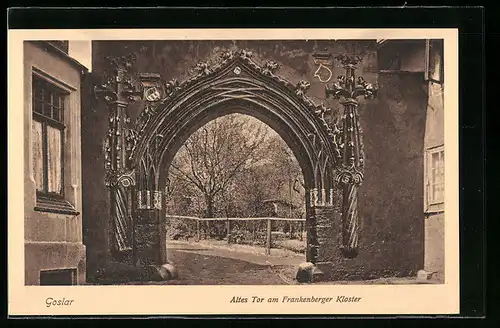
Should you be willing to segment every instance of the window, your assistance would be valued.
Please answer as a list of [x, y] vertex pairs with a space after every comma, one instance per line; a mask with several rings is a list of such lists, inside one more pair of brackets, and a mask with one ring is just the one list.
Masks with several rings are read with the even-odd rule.
[[54, 286], [55, 285], [76, 285], [76, 281], [77, 281], [76, 277], [77, 269], [61, 269], [59, 270], [45, 270], [40, 272], [40, 285]]
[[444, 146], [438, 147], [427, 150], [426, 155], [426, 173], [427, 177], [426, 186], [426, 197], [427, 209], [431, 211], [430, 207], [445, 203], [444, 202], [444, 189], [445, 185], [444, 172]]
[[443, 39], [436, 39], [432, 40], [426, 40], [426, 75], [426, 79], [438, 83], [444, 83], [444, 65], [443, 61], [444, 55], [444, 43]]
[[32, 130], [32, 137], [33, 169], [37, 192], [37, 196], [48, 196], [62, 199], [64, 196], [64, 172], [63, 167], [64, 155], [63, 150], [64, 140], [64, 120], [65, 100], [68, 93], [39, 77], [34, 74], [32, 88], [32, 107], [33, 111]]

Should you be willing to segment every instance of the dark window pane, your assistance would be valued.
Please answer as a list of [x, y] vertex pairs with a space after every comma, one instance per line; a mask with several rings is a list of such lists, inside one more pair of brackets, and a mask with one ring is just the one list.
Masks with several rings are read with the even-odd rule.
[[57, 107], [53, 107], [52, 116], [53, 119], [59, 121], [61, 121], [60, 114], [61, 112], [59, 108]]
[[36, 76], [33, 76], [33, 111], [37, 112], [43, 115], [58, 121], [63, 122], [63, 114], [64, 104], [67, 93], [61, 90], [57, 87], [42, 79]]
[[38, 113], [43, 113], [43, 106], [42, 102], [38, 101], [35, 100], [34, 105], [34, 111]]
[[59, 108], [62, 110], [64, 110], [64, 95], [60, 95], [59, 100]]
[[42, 93], [42, 89], [39, 84], [35, 83], [34, 82], [33, 91], [33, 98], [39, 101], [41, 101], [43, 96]]
[[52, 96], [53, 96], [51, 91], [49, 91], [45, 93], [45, 95], [46, 97], [44, 106], [43, 111], [44, 109], [43, 114], [48, 117], [52, 117], [52, 110], [51, 112], [52, 106]]

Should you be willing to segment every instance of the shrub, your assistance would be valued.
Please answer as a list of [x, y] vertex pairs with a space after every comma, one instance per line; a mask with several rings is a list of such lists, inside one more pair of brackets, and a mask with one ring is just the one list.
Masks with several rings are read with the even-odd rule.
[[187, 220], [174, 218], [168, 218], [166, 225], [166, 235], [167, 239], [174, 240], [184, 239], [188, 239], [194, 236], [195, 231], [192, 226], [194, 223]]
[[252, 235], [249, 231], [242, 229], [236, 228], [231, 231], [231, 242], [238, 244], [248, 244], [252, 242]]
[[285, 249], [298, 253], [305, 253], [306, 249], [306, 243], [305, 241], [293, 240], [282, 240], [274, 242], [274, 245], [279, 248]]

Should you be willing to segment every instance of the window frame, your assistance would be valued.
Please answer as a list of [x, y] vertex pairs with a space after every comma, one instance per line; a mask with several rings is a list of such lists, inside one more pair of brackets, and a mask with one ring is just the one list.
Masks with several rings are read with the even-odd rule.
[[[44, 85], [40, 88], [45, 91], [49, 90], [58, 93], [58, 96], [62, 97], [63, 104], [66, 103], [70, 93], [60, 88], [56, 85], [33, 73], [32, 80], [32, 109], [33, 121], [39, 122], [42, 127], [42, 143], [43, 163], [42, 167], [43, 171], [43, 191], [36, 189], [37, 198], [50, 198], [63, 200], [65, 196], [65, 173], [64, 166], [65, 150], [64, 152], [65, 136], [64, 111], [66, 107], [65, 105], [59, 108], [59, 114], [60, 120], [57, 120], [44, 114], [44, 110], [42, 106], [42, 113], [35, 111], [35, 104], [37, 100], [34, 95], [34, 87], [36, 82], [43, 84]], [[60, 163], [61, 175], [60, 180], [61, 188], [61, 192], [49, 192], [48, 189], [49, 173], [48, 154], [49, 150], [48, 131], [49, 126], [56, 129], [61, 133], [60, 142]], [[50, 106], [52, 111], [55, 106], [53, 104], [53, 97], [51, 97], [50, 105], [46, 103], [44, 99], [40, 99], [44, 106]]]
[[432, 158], [433, 154], [440, 153], [446, 154], [445, 153], [444, 145], [433, 147], [425, 150], [424, 167], [424, 213], [438, 213], [444, 211], [445, 196], [446, 191], [445, 187], [446, 183], [445, 174], [445, 164], [446, 156], [444, 156], [443, 163], [443, 196], [442, 200], [431, 200], [430, 198], [431, 194], [430, 189], [433, 182], [432, 177]]
[[[44, 182], [44, 191], [35, 190], [36, 200], [35, 211], [65, 214], [76, 216], [80, 214], [66, 198], [66, 178], [67, 173], [65, 169], [66, 163], [66, 142], [67, 124], [70, 114], [67, 112], [71, 109], [69, 105], [71, 103], [70, 99], [72, 95], [77, 89], [70, 86], [56, 79], [39, 69], [33, 66], [31, 74], [31, 109], [32, 121], [36, 121], [42, 123], [42, 135]], [[60, 165], [61, 169], [61, 193], [48, 192], [48, 159], [47, 161], [48, 153], [47, 126], [53, 127], [59, 130], [61, 134], [61, 161]], [[63, 105], [60, 109], [60, 119], [59, 121], [43, 114], [43, 108], [41, 113], [35, 111], [35, 91], [34, 89], [35, 79], [46, 85], [51, 89], [59, 93], [63, 96]], [[30, 134], [33, 128], [31, 123], [30, 128]], [[33, 154], [30, 160], [33, 161]]]

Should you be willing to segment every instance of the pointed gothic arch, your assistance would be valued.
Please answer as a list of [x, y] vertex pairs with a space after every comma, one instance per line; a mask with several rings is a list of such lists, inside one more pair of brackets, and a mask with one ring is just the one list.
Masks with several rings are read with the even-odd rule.
[[[332, 173], [340, 161], [340, 149], [338, 143], [340, 131], [334, 123], [328, 123], [325, 118], [325, 114], [334, 112], [330, 109], [314, 103], [305, 95], [310, 83], [301, 80], [296, 86], [275, 74], [278, 67], [275, 62], [268, 62], [262, 67], [251, 60], [248, 52], [229, 53], [222, 55], [222, 61], [210, 69], [206, 63], [198, 64], [199, 73], [181, 84], [174, 80], [162, 85], [157, 89], [164, 98], [156, 102], [146, 102], [146, 108], [141, 114], [134, 128], [137, 133], [129, 158], [133, 166], [151, 151], [155, 153], [157, 164], [169, 159], [169, 155], [175, 154], [190, 134], [209, 121], [217, 117], [231, 113], [243, 113], [257, 118], [273, 128], [288, 144], [300, 162], [309, 189], [318, 189], [320, 201], [327, 202], [330, 187], [334, 187], [334, 177]], [[323, 188], [326, 194], [322, 195]]]

